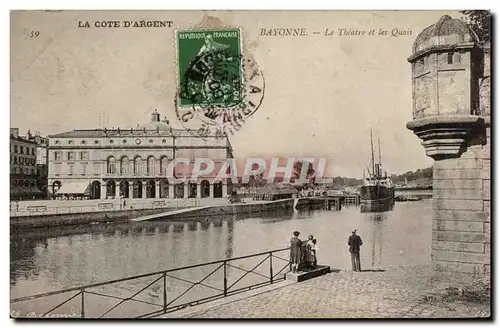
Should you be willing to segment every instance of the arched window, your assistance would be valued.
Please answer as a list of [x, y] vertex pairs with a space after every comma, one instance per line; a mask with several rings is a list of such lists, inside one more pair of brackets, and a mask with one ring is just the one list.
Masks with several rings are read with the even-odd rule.
[[128, 175], [130, 170], [129, 169], [129, 161], [128, 157], [124, 156], [125, 157], [122, 157], [120, 164], [120, 171], [121, 175]]
[[134, 169], [133, 171], [134, 175], [138, 176], [142, 175], [142, 158], [139, 156], [134, 159]]
[[147, 160], [147, 175], [155, 175], [155, 160], [153, 156], [149, 156]]
[[161, 157], [160, 166], [160, 173], [162, 176], [166, 176], [167, 173], [168, 159], [166, 156], [162, 156], [164, 157]]
[[111, 157], [108, 158], [107, 163], [107, 173], [110, 174], [116, 174], [116, 163], [115, 158], [111, 156]]

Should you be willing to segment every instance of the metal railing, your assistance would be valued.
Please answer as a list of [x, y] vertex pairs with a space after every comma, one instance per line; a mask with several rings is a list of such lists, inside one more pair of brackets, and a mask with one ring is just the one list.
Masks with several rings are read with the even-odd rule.
[[[289, 247], [259, 253], [171, 269], [67, 289], [12, 299], [10, 308], [24, 304], [25, 308], [30, 310], [51, 306], [49, 310], [40, 311], [37, 317], [52, 317], [57, 316], [54, 311], [62, 308], [72, 302], [71, 309], [67, 309], [58, 317], [67, 316], [85, 318], [149, 318], [173, 312], [186, 307], [204, 303], [274, 283], [285, 279], [286, 270], [289, 266], [288, 253]], [[196, 270], [202, 274], [193, 279], [175, 275], [190, 270]], [[108, 287], [118, 283], [118, 295], [109, 294], [110, 288], [106, 291], [97, 291], [97, 287]], [[248, 268], [236, 263], [249, 259], [258, 260]], [[200, 292], [188, 298], [189, 292], [198, 287], [212, 292]], [[123, 285], [124, 282], [140, 281], [146, 278], [150, 280], [136, 285]], [[50, 303], [47, 299], [55, 296], [59, 296], [55, 305]], [[149, 300], [137, 297], [149, 290]], [[252, 274], [255, 279], [250, 279], [247, 284], [241, 283]], [[131, 295], [124, 297], [124, 290], [129, 291]], [[109, 299], [115, 300], [117, 304], [109, 304]], [[91, 301], [90, 297], [97, 297]]]

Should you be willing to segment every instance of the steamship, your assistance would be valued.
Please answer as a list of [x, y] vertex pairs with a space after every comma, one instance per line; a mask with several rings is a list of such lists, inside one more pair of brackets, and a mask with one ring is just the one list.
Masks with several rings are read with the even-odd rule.
[[363, 184], [360, 188], [360, 201], [362, 206], [377, 207], [391, 207], [394, 203], [394, 199], [395, 189], [390, 178], [387, 174], [387, 172], [382, 170], [380, 146], [380, 139], [378, 139], [378, 147], [379, 155], [378, 162], [375, 163], [372, 133], [370, 129], [371, 147], [371, 171], [368, 167], [368, 177], [365, 176]]

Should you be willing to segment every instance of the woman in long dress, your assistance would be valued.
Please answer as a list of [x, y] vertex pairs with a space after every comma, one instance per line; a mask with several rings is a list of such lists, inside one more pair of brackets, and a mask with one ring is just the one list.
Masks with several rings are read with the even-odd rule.
[[312, 241], [315, 240], [312, 235], [310, 235], [307, 242], [306, 247], [307, 252], [306, 253], [306, 260], [309, 265], [311, 268], [315, 268], [316, 259], [315, 248], [315, 243]]
[[291, 242], [290, 253], [290, 260], [292, 269], [292, 273], [296, 273], [298, 269], [298, 265], [300, 264], [301, 256], [302, 256], [301, 251], [302, 242], [298, 237], [300, 234], [300, 232], [294, 230], [293, 235], [294, 235], [291, 239], [290, 244]]

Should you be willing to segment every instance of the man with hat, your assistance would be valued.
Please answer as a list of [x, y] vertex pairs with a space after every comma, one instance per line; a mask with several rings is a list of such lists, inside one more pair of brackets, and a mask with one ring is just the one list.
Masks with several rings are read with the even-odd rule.
[[361, 237], [356, 234], [356, 229], [352, 231], [352, 234], [348, 239], [349, 252], [351, 253], [351, 258], [353, 271], [357, 271], [359, 272], [361, 271], [360, 260], [360, 247], [363, 243], [362, 242]]

